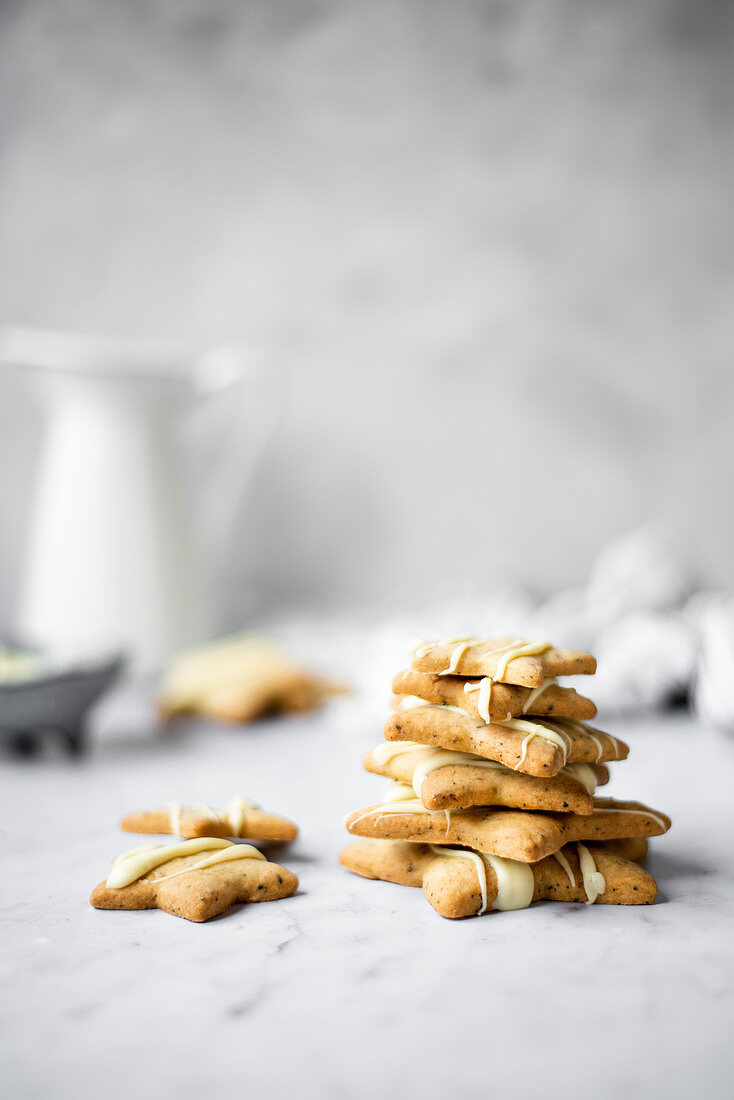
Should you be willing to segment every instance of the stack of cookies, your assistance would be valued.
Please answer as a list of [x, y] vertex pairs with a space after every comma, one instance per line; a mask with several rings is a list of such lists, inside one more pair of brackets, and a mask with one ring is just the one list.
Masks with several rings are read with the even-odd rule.
[[431, 905], [444, 917], [463, 918], [493, 909], [521, 909], [540, 899], [607, 904], [650, 904], [656, 898], [657, 884], [637, 862], [647, 853], [647, 838], [668, 831], [670, 819], [640, 803], [596, 797], [595, 790], [609, 781], [609, 763], [627, 758], [629, 747], [618, 739], [585, 723], [597, 714], [593, 701], [556, 681], [558, 677], [595, 673], [596, 661], [590, 654], [511, 637], [491, 638], [461, 637], [417, 644], [410, 668], [393, 677], [394, 710], [385, 727], [385, 742], [364, 756], [363, 767], [392, 781], [382, 801], [348, 815], [347, 830], [362, 839], [345, 847], [340, 857], [343, 866], [365, 877], [422, 887]]

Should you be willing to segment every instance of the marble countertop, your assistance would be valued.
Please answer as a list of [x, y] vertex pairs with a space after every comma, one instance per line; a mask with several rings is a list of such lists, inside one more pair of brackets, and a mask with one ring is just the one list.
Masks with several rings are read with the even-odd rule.
[[[1, 762], [0, 769], [2, 872], [2, 1072], [7, 1097], [173, 1095], [182, 1098], [229, 1094], [331, 1098], [478, 1096], [715, 1097], [730, 1095], [734, 985], [732, 798], [734, 741], [695, 726], [682, 715], [613, 725], [633, 745], [629, 761], [616, 767], [609, 791], [622, 797], [638, 797], [672, 814], [675, 828], [655, 844], [648, 866], [660, 883], [659, 904], [640, 909], [551, 904], [460, 922], [443, 921], [418, 891], [350, 876], [337, 862], [345, 812], [372, 799], [380, 781], [360, 771], [360, 755], [380, 738], [372, 715], [354, 699], [307, 718], [271, 721], [246, 730], [193, 726], [162, 736], [154, 732], [144, 705], [82, 761]], [[157, 912], [99, 912], [87, 900], [115, 856], [136, 842], [116, 827], [123, 813], [173, 800], [219, 802], [241, 792], [300, 822], [301, 839], [279, 858], [300, 876], [300, 891], [287, 901], [240, 908], [203, 926]]]

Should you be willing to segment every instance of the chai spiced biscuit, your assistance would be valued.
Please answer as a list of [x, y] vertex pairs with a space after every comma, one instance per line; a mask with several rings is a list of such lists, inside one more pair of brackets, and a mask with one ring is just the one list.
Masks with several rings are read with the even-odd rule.
[[364, 770], [410, 785], [428, 810], [460, 809], [496, 805], [528, 810], [540, 810], [589, 814], [594, 809], [592, 796], [596, 787], [608, 783], [609, 771], [603, 764], [567, 764], [554, 776], [538, 777], [515, 771], [498, 762], [485, 759], [474, 754], [429, 747], [415, 743], [387, 742], [378, 746], [363, 757]]
[[652, 877], [635, 863], [599, 845], [592, 849], [582, 844], [568, 844], [553, 855], [531, 864], [500, 858], [479, 851], [392, 840], [367, 840], [350, 844], [340, 852], [340, 862], [351, 871], [364, 877], [417, 887], [422, 886], [426, 897], [440, 915], [452, 919], [474, 916], [492, 909], [507, 910], [523, 908], [540, 899], [605, 904], [652, 904], [658, 889]]
[[[536, 689], [494, 682], [491, 678], [465, 678], [458, 676], [444, 676], [407, 669], [396, 674], [392, 682], [392, 690], [397, 696], [414, 697], [429, 703], [453, 705], [486, 722], [531, 714], [541, 716], [586, 720], [594, 718], [597, 712], [594, 702], [572, 689], [559, 686], [554, 678], [545, 678], [540, 687]], [[403, 703], [398, 709], [405, 709]]]
[[494, 681], [524, 686], [534, 689], [541, 688], [544, 678], [580, 674], [593, 674], [596, 670], [596, 661], [593, 656], [582, 651], [554, 648], [550, 642], [530, 642], [511, 636], [483, 639], [471, 636], [463, 636], [432, 642], [420, 642], [414, 649], [412, 666], [416, 671], [442, 675], [457, 675], [461, 677], [489, 677]]
[[195, 922], [203, 922], [224, 912], [236, 903], [277, 900], [291, 895], [298, 889], [298, 878], [283, 866], [267, 861], [261, 852], [247, 844], [236, 844], [220, 838], [198, 838], [167, 845], [149, 845], [123, 854], [115, 860], [108, 878], [93, 890], [90, 902], [97, 909], [137, 910], [157, 908]]
[[480, 808], [452, 811], [428, 811], [415, 796], [413, 789], [403, 784], [396, 784], [384, 802], [357, 810], [348, 815], [345, 824], [350, 833], [361, 837], [462, 845], [521, 862], [535, 862], [555, 852], [567, 842], [655, 836], [667, 832], [670, 826], [669, 818], [637, 802], [595, 798], [592, 814], [551, 813], [500, 808]]
[[295, 665], [267, 638], [251, 635], [237, 635], [183, 653], [174, 659], [164, 677], [157, 699], [158, 711], [164, 719], [183, 714], [196, 714], [234, 723], [246, 723], [275, 712], [303, 712], [315, 709], [327, 695], [334, 694], [338, 689]]
[[265, 812], [255, 803], [245, 798], [234, 798], [222, 812], [205, 805], [186, 807], [173, 802], [162, 808], [130, 815], [123, 819], [120, 826], [123, 831], [147, 834], [171, 834], [186, 838], [209, 837], [229, 837], [278, 842], [294, 841], [298, 834], [298, 827], [287, 819]]
[[514, 770], [537, 776], [554, 776], [566, 763], [599, 763], [627, 758], [628, 746], [609, 734], [577, 721], [545, 718], [519, 719], [488, 723], [469, 717], [464, 711], [452, 706], [428, 704], [394, 712], [383, 730], [387, 741], [409, 741], [474, 754], [503, 763]]

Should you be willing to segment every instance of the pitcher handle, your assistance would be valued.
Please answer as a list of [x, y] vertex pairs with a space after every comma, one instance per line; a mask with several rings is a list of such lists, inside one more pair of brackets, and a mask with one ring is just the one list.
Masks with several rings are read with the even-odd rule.
[[194, 374], [194, 387], [198, 396], [219, 398], [228, 393], [239, 402], [232, 427], [223, 440], [207, 481], [202, 510], [202, 515], [208, 541], [221, 562], [225, 554], [238, 506], [244, 494], [247, 482], [278, 421], [282, 411], [285, 389], [283, 372], [272, 363], [258, 365], [239, 345], [225, 345], [209, 351], [199, 359]]

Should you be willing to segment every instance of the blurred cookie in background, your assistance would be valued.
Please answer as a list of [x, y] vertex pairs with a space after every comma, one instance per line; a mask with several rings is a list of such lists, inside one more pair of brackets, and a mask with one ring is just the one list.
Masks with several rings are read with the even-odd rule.
[[243, 634], [229, 637], [185, 652], [174, 658], [163, 678], [157, 699], [158, 713], [165, 719], [187, 714], [204, 716], [225, 722], [248, 723], [267, 715], [282, 713], [302, 713], [314, 710], [329, 696], [343, 692], [345, 688], [316, 676], [298, 666], [271, 641], [263, 636]]

